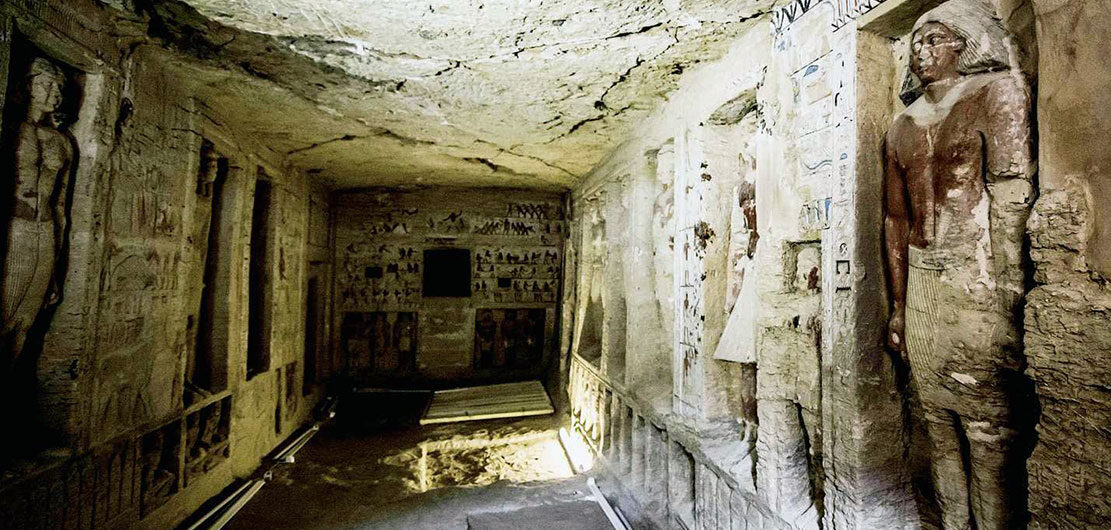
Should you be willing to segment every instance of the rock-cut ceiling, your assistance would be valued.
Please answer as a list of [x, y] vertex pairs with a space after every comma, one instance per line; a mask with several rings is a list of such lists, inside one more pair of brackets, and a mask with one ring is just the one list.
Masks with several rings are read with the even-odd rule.
[[340, 187], [423, 184], [488, 185], [566, 188], [585, 174], [673, 89], [685, 68], [720, 57], [734, 38], [748, 30], [773, 2], [769, 0], [190, 0], [149, 3], [152, 32], [173, 47], [205, 60], [207, 75], [190, 77], [212, 110], [300, 166]]

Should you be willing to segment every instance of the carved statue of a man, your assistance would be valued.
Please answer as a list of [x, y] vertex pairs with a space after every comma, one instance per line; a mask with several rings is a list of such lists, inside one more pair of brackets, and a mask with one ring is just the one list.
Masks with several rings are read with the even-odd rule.
[[7, 252], [3, 261], [1, 334], [11, 349], [9, 360], [13, 363], [23, 353], [28, 331], [43, 309], [57, 303], [61, 292], [56, 272], [56, 265], [62, 253], [67, 225], [66, 200], [74, 156], [74, 145], [67, 133], [60, 129], [58, 111], [63, 99], [64, 74], [57, 66], [42, 57], [33, 60], [27, 78], [30, 99], [27, 117], [20, 127], [15, 148], [14, 197], [9, 228]]
[[1023, 231], [1032, 200], [1033, 164], [1030, 92], [1020, 72], [1010, 69], [1012, 50], [1007, 33], [989, 7], [976, 0], [945, 3], [922, 16], [913, 28], [909, 71], [920, 80], [925, 92], [896, 118], [885, 140], [885, 240], [893, 307], [889, 330], [889, 346], [906, 354], [931, 442], [932, 473], [945, 529], [1013, 529], [1013, 518], [1022, 508], [1012, 505], [1008, 484], [1016, 435], [1006, 385], [1009, 375], [1017, 373], [1021, 348], [1018, 314], [1024, 292]]

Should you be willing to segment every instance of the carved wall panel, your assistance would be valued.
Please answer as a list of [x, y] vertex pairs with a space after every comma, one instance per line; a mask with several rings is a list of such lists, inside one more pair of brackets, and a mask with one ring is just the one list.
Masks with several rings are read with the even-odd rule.
[[166, 502], [179, 490], [181, 473], [180, 459], [181, 439], [181, 422], [175, 422], [152, 431], [140, 437], [138, 462], [141, 515], [146, 516]]
[[348, 363], [348, 367], [352, 374], [361, 376], [413, 371], [416, 367], [417, 341], [417, 314], [413, 312], [346, 312], [341, 327], [340, 345], [344, 352]]
[[140, 472], [138, 464], [138, 442], [127, 438], [106, 445], [82, 458], [53, 467], [36, 478], [34, 487], [19, 486], [0, 488], [0, 528], [13, 530], [28, 528], [116, 528], [125, 527], [138, 517], [140, 497]]
[[185, 468], [183, 485], [187, 487], [230, 457], [230, 438], [231, 396], [212, 403], [187, 416], [185, 420]]
[[498, 309], [478, 309], [475, 325], [474, 363], [477, 369], [533, 367], [542, 360], [545, 341], [546, 309]]
[[[566, 220], [561, 197], [552, 194], [504, 189], [492, 194], [484, 190], [434, 190], [407, 192], [374, 190], [335, 194], [336, 254], [337, 277], [335, 282], [337, 343], [350, 344], [348, 366], [353, 372], [365, 375], [420, 369], [413, 375], [465, 374], [475, 369], [475, 326], [480, 311], [511, 309], [530, 310], [556, 308], [559, 299]], [[433, 271], [424, 260], [454, 251], [469, 253], [469, 296], [425, 296], [424, 275]], [[555, 341], [545, 334], [541, 351], [548, 356]], [[394, 337], [398, 325], [413, 329]], [[416, 340], [417, 322], [421, 322], [421, 341]], [[386, 354], [373, 356], [366, 350], [381, 351]], [[533, 368], [539, 370], [543, 363], [534, 363]], [[539, 321], [547, 327], [546, 317]]]
[[558, 250], [551, 247], [478, 247], [474, 249], [473, 296], [478, 298], [479, 303], [534, 303], [551, 304], [556, 302], [560, 278], [561, 258]]

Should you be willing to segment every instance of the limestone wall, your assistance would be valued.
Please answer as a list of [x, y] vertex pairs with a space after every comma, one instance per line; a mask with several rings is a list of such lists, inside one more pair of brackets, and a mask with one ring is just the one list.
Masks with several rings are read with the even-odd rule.
[[[0, 11], [0, 85], [9, 87], [4, 105], [6, 127], [20, 122], [21, 91], [29, 56], [42, 56], [66, 72], [66, 114], [57, 118], [73, 141], [74, 163], [60, 298], [55, 311], [44, 313], [41, 345], [4, 368], [6, 409], [28, 413], [5, 417], [5, 433], [29, 442], [5, 464], [0, 491], [0, 527], [172, 527], [237, 478], [252, 474], [262, 457], [309, 419], [320, 389], [301, 383], [305, 360], [305, 297], [309, 262], [328, 255], [327, 197], [315, 193], [310, 213], [310, 191], [304, 175], [287, 167], [282, 157], [244, 136], [189, 95], [177, 59], [147, 41], [140, 23], [86, 2], [5, 2]], [[262, 177], [271, 184], [267, 251], [260, 254], [267, 279], [258, 292], [249, 292], [250, 245], [256, 181]], [[265, 367], [247, 377], [248, 296], [262, 294], [272, 301], [265, 333], [269, 354]], [[319, 354], [315, 366], [323, 373], [327, 358]], [[9, 244], [25, 235], [11, 231]], [[203, 177], [210, 162], [212, 180]]]
[[[545, 376], [557, 342], [556, 327], [566, 226], [562, 197], [555, 193], [506, 190], [468, 190], [439, 188], [409, 191], [380, 189], [337, 193], [334, 198], [336, 283], [333, 334], [348, 374], [360, 382], [377, 384], [466, 378], [491, 379]], [[450, 279], [457, 292], [433, 292], [446, 279]]]
[[1111, 437], [1108, 432], [1111, 391], [1108, 386], [1111, 346], [1108, 319], [1111, 297], [1108, 287], [1109, 228], [1106, 205], [1111, 165], [1108, 150], [1101, 148], [1111, 136], [1111, 127], [1098, 94], [1106, 93], [1111, 82], [1106, 54], [1106, 27], [1111, 21], [1111, 1], [1033, 1], [1037, 24], [1038, 76], [1039, 173], [1040, 195], [1028, 226], [1032, 255], [1036, 268], [1026, 307], [1026, 353], [1040, 406], [1037, 443], [1028, 462], [1031, 528], [1094, 528], [1111, 526], [1111, 508], [1107, 492], [1111, 490]]

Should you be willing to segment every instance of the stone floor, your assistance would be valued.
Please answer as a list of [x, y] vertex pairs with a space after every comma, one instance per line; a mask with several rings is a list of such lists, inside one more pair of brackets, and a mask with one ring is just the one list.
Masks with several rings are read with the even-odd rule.
[[273, 478], [228, 526], [233, 529], [495, 529], [519, 527], [519, 520], [530, 520], [529, 528], [557, 530], [607, 528], [605, 518], [592, 502], [585, 476], [573, 476], [558, 442], [554, 417], [458, 423], [424, 428], [406, 423], [406, 411], [415, 407], [405, 403], [375, 404], [393, 412], [393, 418], [362, 416], [351, 407], [341, 408], [338, 420], [326, 427], [296, 455], [296, 464], [277, 467]]

